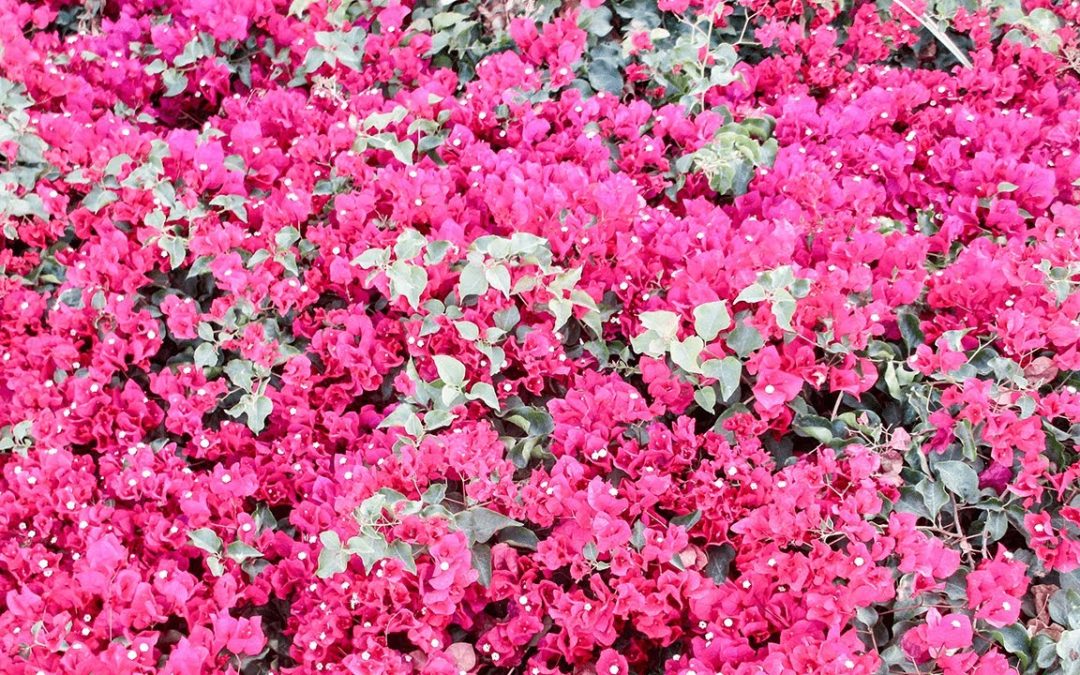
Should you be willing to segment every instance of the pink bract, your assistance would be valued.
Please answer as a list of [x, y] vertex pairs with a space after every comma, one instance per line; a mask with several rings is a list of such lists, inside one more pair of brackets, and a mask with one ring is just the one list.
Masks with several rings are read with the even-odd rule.
[[0, 0], [0, 673], [372, 673], [486, 674], [1076, 673], [1080, 657], [1080, 10], [1078, 3], [641, 0], [416, 3], [393, 0]]

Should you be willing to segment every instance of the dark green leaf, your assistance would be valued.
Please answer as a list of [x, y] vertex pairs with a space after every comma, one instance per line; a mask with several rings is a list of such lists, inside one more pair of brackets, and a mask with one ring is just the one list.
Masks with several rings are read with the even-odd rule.
[[903, 339], [909, 350], [913, 350], [924, 343], [925, 339], [921, 329], [919, 320], [916, 315], [908, 311], [904, 310], [897, 313], [897, 319], [899, 328]]
[[598, 58], [587, 64], [587, 73], [589, 84], [597, 91], [602, 91], [614, 94], [621, 94], [624, 87], [623, 76], [618, 61], [613, 58]]
[[538, 546], [539, 541], [536, 534], [530, 529], [520, 526], [511, 526], [503, 529], [499, 532], [499, 541], [521, 548], [532, 550], [536, 550]]
[[939, 477], [949, 491], [958, 496], [965, 502], [972, 503], [978, 500], [979, 494], [979, 482], [978, 473], [964, 462], [956, 461], [943, 461], [937, 463], [936, 468]]
[[485, 587], [490, 587], [492, 576], [491, 548], [487, 545], [479, 544], [472, 547], [471, 551], [472, 555], [472, 565], [479, 573], [478, 581]]
[[671, 518], [670, 520], [670, 524], [676, 526], [680, 526], [689, 531], [696, 523], [700, 521], [701, 515], [700, 510], [694, 510], [691, 513]]
[[734, 560], [736, 552], [733, 546], [726, 543], [718, 546], [708, 546], [706, 550], [707, 554], [707, 563], [704, 571], [715, 583], [720, 584], [724, 582], [728, 577], [731, 562]]
[[497, 532], [504, 528], [512, 526], [520, 526], [522, 523], [484, 507], [473, 507], [457, 514], [455, 518], [456, 524], [467, 536], [472, 543], [485, 543]]

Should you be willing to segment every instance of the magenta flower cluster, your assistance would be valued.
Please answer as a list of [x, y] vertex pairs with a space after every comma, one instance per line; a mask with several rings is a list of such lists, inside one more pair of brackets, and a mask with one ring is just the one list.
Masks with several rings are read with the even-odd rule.
[[345, 0], [0, 0], [0, 673], [353, 673], [489, 674], [932, 673], [963, 675], [1080, 671], [1080, 39], [1078, 3], [818, 2], [799, 0], [442, 3]]

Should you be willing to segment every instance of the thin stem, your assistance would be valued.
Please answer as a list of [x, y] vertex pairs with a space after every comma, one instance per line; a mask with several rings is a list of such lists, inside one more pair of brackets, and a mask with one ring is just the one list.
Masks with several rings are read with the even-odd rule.
[[922, 15], [916, 13], [901, 0], [893, 0], [896, 4], [913, 17], [950, 51], [963, 66], [967, 68], [972, 68], [972, 64], [969, 60], [947, 34], [938, 27], [936, 23]]

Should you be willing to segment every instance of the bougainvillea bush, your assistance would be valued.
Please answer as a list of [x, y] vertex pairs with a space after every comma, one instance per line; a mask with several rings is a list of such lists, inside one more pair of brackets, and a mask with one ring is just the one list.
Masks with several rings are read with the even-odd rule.
[[712, 673], [1080, 673], [1080, 3], [1042, 0], [744, 0], [420, 1], [366, 0], [0, 0], [0, 673], [339, 673], [701, 675]]

